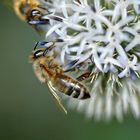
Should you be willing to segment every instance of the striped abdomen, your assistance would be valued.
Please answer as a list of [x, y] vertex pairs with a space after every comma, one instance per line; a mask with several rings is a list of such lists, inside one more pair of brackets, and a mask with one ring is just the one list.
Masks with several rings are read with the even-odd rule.
[[89, 92], [86, 87], [79, 82], [80, 81], [75, 80], [70, 77], [66, 75], [61, 74], [57, 74], [56, 76], [56, 80], [55, 78], [53, 84], [54, 84], [56, 89], [61, 92], [66, 94], [66, 95], [70, 96], [74, 98], [81, 99], [86, 99], [90, 98], [90, 96]]

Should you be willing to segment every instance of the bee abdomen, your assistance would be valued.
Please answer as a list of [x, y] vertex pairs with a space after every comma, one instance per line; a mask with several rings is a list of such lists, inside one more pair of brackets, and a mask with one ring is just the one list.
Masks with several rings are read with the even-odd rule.
[[56, 81], [57, 83], [59, 83], [59, 89], [58, 87], [59, 91], [60, 91], [66, 94], [67, 95], [77, 99], [81, 99], [82, 100], [87, 99], [91, 97], [89, 92], [87, 88], [81, 83], [77, 80], [75, 80], [70, 77], [66, 75], [61, 75], [63, 74], [59, 75], [59, 77], [58, 82], [57, 81], [56, 79]]
[[74, 97], [72, 98], [82, 99], [82, 100], [90, 98], [90, 95], [87, 89], [83, 86], [77, 86], [79, 87], [73, 86], [75, 87], [70, 87], [66, 94], [69, 96]]

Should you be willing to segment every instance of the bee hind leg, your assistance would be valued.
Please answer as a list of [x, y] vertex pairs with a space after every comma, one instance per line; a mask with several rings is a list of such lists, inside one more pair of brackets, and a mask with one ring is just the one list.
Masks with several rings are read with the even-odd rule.
[[47, 83], [49, 88], [56, 103], [61, 110], [66, 114], [67, 114], [67, 111], [63, 105], [60, 98], [57, 94], [54, 88], [51, 83]]
[[84, 73], [83, 74], [76, 78], [76, 80], [81, 81], [82, 81], [95, 75], [95, 73], [88, 71]]

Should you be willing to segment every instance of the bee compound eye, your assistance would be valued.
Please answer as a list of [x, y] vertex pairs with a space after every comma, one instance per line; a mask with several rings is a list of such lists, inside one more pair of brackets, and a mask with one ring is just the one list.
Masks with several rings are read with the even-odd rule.
[[38, 50], [34, 53], [34, 57], [37, 58], [42, 56], [44, 52], [45, 51], [39, 50]]
[[39, 10], [35, 9], [34, 8], [31, 12], [31, 16], [36, 16], [41, 14], [41, 12]]

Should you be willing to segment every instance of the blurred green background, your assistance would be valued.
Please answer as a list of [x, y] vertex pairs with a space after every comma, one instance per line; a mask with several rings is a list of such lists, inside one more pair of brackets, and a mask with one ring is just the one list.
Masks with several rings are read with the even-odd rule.
[[10, 10], [6, 7], [0, 1], [0, 140], [94, 140], [99, 140], [103, 139], [112, 140], [140, 140], [140, 120], [134, 120], [130, 115], [125, 119], [124, 123], [119, 123], [115, 120], [110, 122], [109, 124], [101, 122], [99, 123], [95, 122], [92, 120], [86, 120], [83, 115], [77, 114], [79, 113], [69, 111], [67, 116], [60, 111], [56, 106], [51, 97], [46, 86], [41, 84], [38, 80], [34, 75], [31, 64], [28, 63], [28, 57], [33, 48], [35, 42], [40, 39], [39, 35], [30, 27], [15, 16], [14, 12]]

